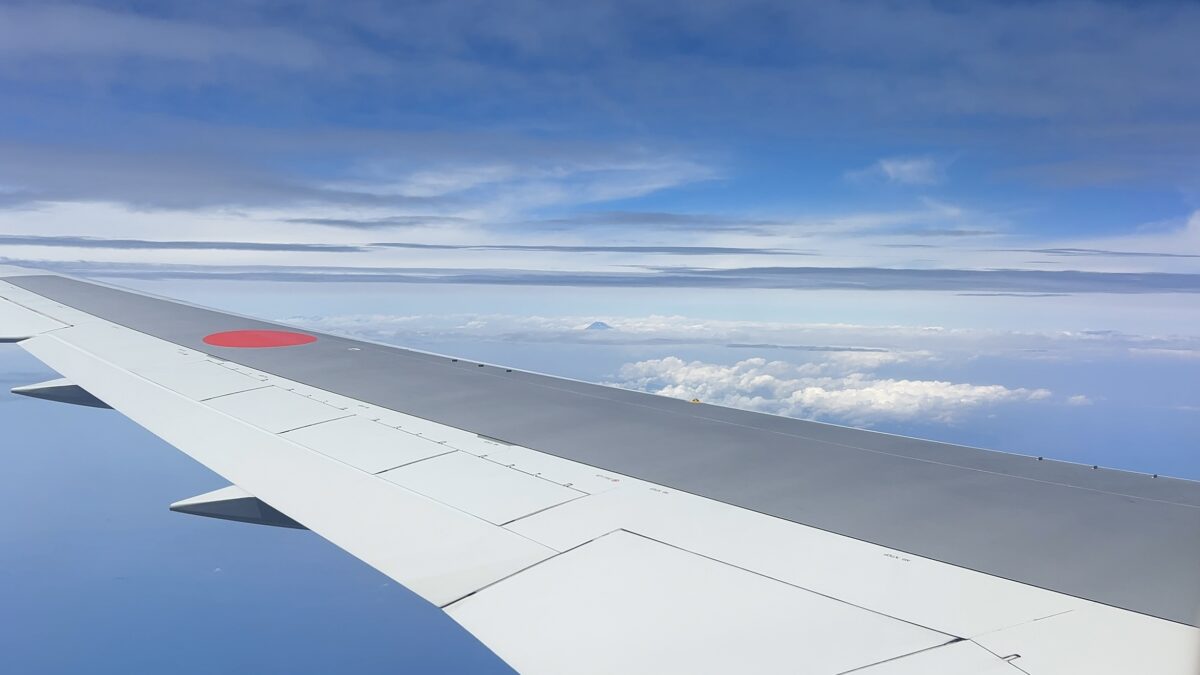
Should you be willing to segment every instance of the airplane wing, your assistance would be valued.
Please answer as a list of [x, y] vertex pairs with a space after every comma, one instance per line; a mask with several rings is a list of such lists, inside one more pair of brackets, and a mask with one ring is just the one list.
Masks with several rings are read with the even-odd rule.
[[178, 512], [312, 530], [438, 606], [521, 673], [766, 672], [921, 674], [1196, 673], [1200, 664], [1200, 483], [1001, 453], [677, 400], [302, 330], [68, 277], [0, 267], [0, 341], [16, 342], [63, 377], [14, 390], [29, 396], [113, 408], [229, 480], [230, 487], [175, 503]]

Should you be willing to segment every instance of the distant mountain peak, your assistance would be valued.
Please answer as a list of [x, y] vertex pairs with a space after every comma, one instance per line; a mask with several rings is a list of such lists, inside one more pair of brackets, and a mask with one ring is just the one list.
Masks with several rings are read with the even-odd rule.
[[585, 328], [585, 330], [611, 330], [614, 328], [612, 326], [602, 321], [594, 321]]

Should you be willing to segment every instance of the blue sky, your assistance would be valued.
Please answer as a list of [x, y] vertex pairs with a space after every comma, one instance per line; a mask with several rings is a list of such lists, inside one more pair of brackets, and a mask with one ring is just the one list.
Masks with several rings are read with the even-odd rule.
[[[0, 262], [36, 265], [301, 325], [687, 398], [1085, 463], [1200, 478], [1200, 302], [1200, 8], [1193, 3], [692, 2], [370, 2], [108, 3], [0, 2]], [[365, 671], [501, 668], [438, 613], [313, 536], [167, 514], [166, 503], [220, 486], [221, 480], [111, 414], [7, 398], [0, 419], [21, 452], [4, 490], [0, 571], [8, 580], [0, 606], [23, 617], [3, 647], [23, 665], [118, 672], [181, 652], [198, 673], [229, 662], [321, 673], [344, 657]], [[6, 387], [52, 376], [13, 346], [0, 350]], [[156, 635], [161, 651], [130, 656], [142, 633]], [[50, 637], [86, 648], [47, 653]]]

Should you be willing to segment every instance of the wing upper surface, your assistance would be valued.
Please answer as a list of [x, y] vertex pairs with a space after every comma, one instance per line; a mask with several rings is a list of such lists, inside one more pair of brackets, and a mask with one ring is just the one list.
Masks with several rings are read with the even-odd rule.
[[[1200, 491], [1194, 483], [1070, 465], [694, 404], [329, 336], [286, 349], [235, 349], [205, 344], [204, 336], [223, 331], [287, 329], [281, 326], [61, 277], [27, 275], [0, 280], [0, 298], [55, 321], [21, 345], [80, 386], [252, 494], [434, 602], [520, 669], [544, 672], [683, 669], [716, 671], [728, 653], [761, 655], [764, 670], [835, 672], [864, 667], [884, 674], [935, 662], [946, 673], [981, 664], [1000, 672], [1062, 672], [1064, 645], [1111, 630], [1140, 635], [1136, 650], [1107, 644], [1089, 658], [1105, 673], [1138, 660], [1189, 673], [1195, 656], [1196, 562], [1200, 557]], [[1014, 660], [1005, 650], [1028, 643], [1031, 653]]]

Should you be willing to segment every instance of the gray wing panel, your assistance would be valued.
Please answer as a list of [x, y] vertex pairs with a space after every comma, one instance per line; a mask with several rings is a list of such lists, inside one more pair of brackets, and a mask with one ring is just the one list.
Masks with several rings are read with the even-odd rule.
[[201, 341], [207, 333], [280, 326], [57, 276], [21, 276], [5, 281], [124, 326], [282, 377], [452, 426], [767, 514], [1013, 580], [1192, 625], [1200, 604], [1200, 483], [1069, 464], [687, 402], [467, 362], [330, 336], [290, 349], [234, 349], [209, 346]]

